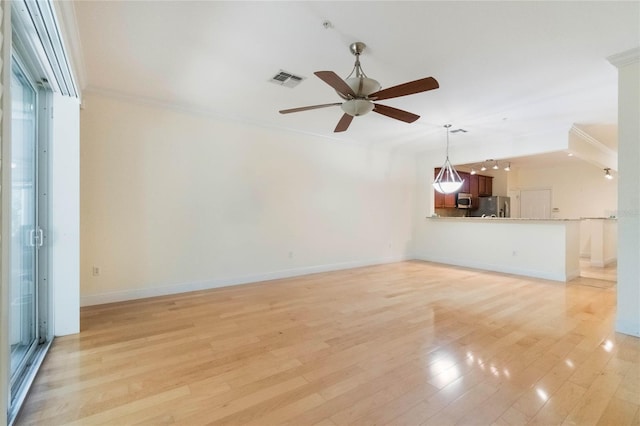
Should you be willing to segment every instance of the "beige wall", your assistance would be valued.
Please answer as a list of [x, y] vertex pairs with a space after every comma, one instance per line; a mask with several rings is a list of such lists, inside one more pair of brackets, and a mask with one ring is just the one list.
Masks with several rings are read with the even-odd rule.
[[559, 212], [553, 212], [553, 218], [607, 217], [616, 214], [617, 208], [617, 180], [610, 180], [604, 179], [604, 170], [577, 159], [574, 165], [540, 168], [523, 168], [514, 170], [509, 174], [509, 192], [527, 189], [535, 189], [550, 188], [552, 193], [552, 208], [558, 208]]
[[[272, 129], [93, 94], [85, 94], [81, 119], [81, 289], [83, 305], [149, 296], [408, 258], [414, 208], [415, 164], [413, 159], [357, 145]], [[93, 266], [101, 268], [98, 277], [92, 274]]]

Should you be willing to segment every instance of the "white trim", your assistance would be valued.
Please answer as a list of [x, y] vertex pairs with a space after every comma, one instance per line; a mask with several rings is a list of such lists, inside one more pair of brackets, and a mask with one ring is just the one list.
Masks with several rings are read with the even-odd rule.
[[621, 333], [638, 337], [640, 337], [640, 320], [637, 322], [632, 322], [620, 320], [617, 320], [615, 326], [615, 331]]
[[185, 283], [179, 283], [162, 286], [158, 286], [80, 296], [80, 306], [88, 306], [146, 298], [183, 293], [202, 290], [206, 290], [230, 286], [254, 283], [278, 279], [287, 278], [317, 273], [348, 269], [411, 260], [412, 256], [397, 256], [372, 260], [346, 262], [282, 270], [256, 274]]
[[612, 257], [605, 260], [601, 262], [594, 261], [590, 261], [590, 266], [597, 267], [605, 267], [613, 263], [617, 262], [617, 257]]
[[565, 283], [579, 277], [580, 273], [579, 269], [565, 273], [558, 273], [529, 269], [524, 269], [492, 264], [450, 258], [437, 256], [423, 255], [416, 255], [416, 259], [426, 261], [469, 268], [502, 273], [538, 278]]
[[573, 134], [594, 147], [599, 150], [608, 155], [617, 156], [617, 151], [610, 148], [587, 133], [573, 125], [568, 133]]
[[[346, 141], [355, 145], [364, 146], [369, 146], [368, 142], [350, 138], [345, 135], [338, 137], [334, 135], [330, 135], [305, 131], [244, 118], [236, 115], [232, 115], [196, 106], [163, 101], [150, 97], [129, 95], [121, 92], [90, 86], [84, 89], [84, 94], [92, 94], [121, 101], [128, 102], [140, 105], [156, 107], [184, 113], [226, 120], [256, 127], [285, 131], [310, 136], [343, 144]], [[82, 109], [91, 107], [84, 104]]]
[[[4, 1], [0, 3], [1, 28], [0, 33], [0, 106], [0, 158], [6, 159], [11, 158], [10, 145], [11, 126], [10, 119], [11, 115], [10, 90], [11, 40], [11, 12], [12, 2]], [[2, 355], [0, 359], [0, 411], [3, 416], [0, 420], [0, 424], [5, 423], [8, 410], [10, 379], [10, 357], [4, 355], [10, 353], [8, 326], [9, 312], [9, 285], [10, 281], [9, 266], [9, 238], [1, 238], [0, 243], [0, 265], [5, 267], [0, 267], [0, 351]], [[10, 218], [11, 211], [10, 206], [11, 196], [10, 191], [0, 191], [0, 235], [10, 235]], [[10, 167], [1, 167], [0, 172], [0, 185], [10, 181]]]
[[50, 257], [49, 280], [52, 290], [52, 300], [53, 306], [52, 319], [55, 336], [78, 333], [80, 329], [79, 301], [80, 297], [80, 150], [80, 123], [78, 98], [65, 96], [58, 93], [53, 95], [52, 101], [54, 114], [51, 124], [51, 139], [49, 151], [50, 182], [49, 213], [50, 228], [48, 241]]
[[610, 63], [618, 68], [620, 68], [631, 64], [640, 61], [640, 47], [636, 47], [623, 52], [618, 53], [610, 56], [606, 58]]
[[54, 12], [58, 19], [59, 28], [62, 35], [62, 41], [65, 46], [68, 46], [67, 51], [71, 53], [67, 58], [77, 82], [78, 98], [81, 99], [82, 91], [86, 83], [86, 69], [79, 30], [78, 30], [76, 13], [75, 8], [75, 2], [69, 1], [53, 1], [52, 5]]

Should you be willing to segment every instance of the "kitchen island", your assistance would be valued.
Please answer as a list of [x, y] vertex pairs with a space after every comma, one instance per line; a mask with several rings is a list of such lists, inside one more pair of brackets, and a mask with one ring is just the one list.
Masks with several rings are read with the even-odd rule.
[[422, 260], [486, 270], [566, 282], [579, 276], [580, 234], [580, 219], [535, 219], [480, 217], [461, 217], [457, 218], [439, 217], [426, 217], [426, 229], [427, 241], [421, 241], [415, 257]]

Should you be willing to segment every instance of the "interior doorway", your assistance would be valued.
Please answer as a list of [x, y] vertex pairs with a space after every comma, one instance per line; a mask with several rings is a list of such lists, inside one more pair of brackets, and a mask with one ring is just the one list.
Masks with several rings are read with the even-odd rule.
[[531, 219], [551, 219], [551, 189], [522, 189], [520, 192], [520, 217]]

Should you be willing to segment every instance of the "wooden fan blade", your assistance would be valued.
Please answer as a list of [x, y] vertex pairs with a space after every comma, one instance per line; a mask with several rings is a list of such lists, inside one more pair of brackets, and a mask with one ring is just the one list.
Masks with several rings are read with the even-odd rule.
[[439, 86], [438, 82], [432, 77], [425, 78], [402, 84], [385, 89], [379, 91], [369, 95], [368, 98], [372, 100], [381, 100], [414, 94], [430, 90], [437, 89]]
[[333, 106], [337, 106], [343, 104], [340, 102], [336, 102], [338, 103], [325, 104], [317, 105], [302, 107], [295, 108], [283, 110], [280, 110], [279, 113], [284, 114], [310, 110], [315, 109], [323, 108]]
[[415, 121], [420, 118], [420, 116], [406, 111], [391, 107], [379, 104], [375, 104], [373, 111], [378, 113], [404, 122], [411, 123]]
[[356, 96], [352, 89], [347, 84], [342, 78], [332, 71], [319, 71], [313, 73], [345, 97], [349, 95], [353, 97]]
[[335, 132], [342, 132], [347, 130], [353, 119], [353, 116], [350, 115], [345, 113], [340, 120], [337, 125], [334, 131]]

